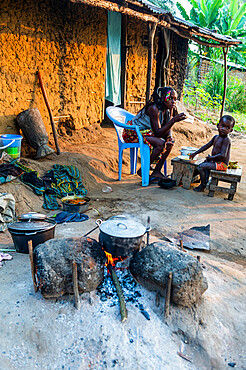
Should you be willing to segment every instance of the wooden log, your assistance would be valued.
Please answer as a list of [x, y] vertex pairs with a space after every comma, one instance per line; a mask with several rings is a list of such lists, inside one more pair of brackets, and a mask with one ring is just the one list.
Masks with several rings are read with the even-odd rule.
[[31, 270], [32, 278], [35, 292], [39, 291], [38, 290], [37, 284], [36, 281], [35, 272], [35, 268], [33, 258], [33, 249], [32, 240], [29, 240], [28, 242], [29, 258], [30, 258]]
[[171, 290], [172, 276], [172, 272], [169, 273], [167, 284], [166, 287], [165, 303], [164, 318], [167, 319], [169, 315], [170, 300], [171, 294]]
[[127, 317], [127, 312], [125, 304], [125, 302], [122, 289], [120, 283], [116, 274], [111, 264], [108, 264], [108, 270], [110, 271], [111, 277], [115, 286], [119, 300], [120, 306], [121, 320], [122, 322], [126, 321]]
[[77, 268], [77, 263], [74, 261], [72, 264], [72, 276], [73, 284], [74, 300], [74, 304], [76, 309], [80, 308], [79, 307], [79, 294], [78, 285]]

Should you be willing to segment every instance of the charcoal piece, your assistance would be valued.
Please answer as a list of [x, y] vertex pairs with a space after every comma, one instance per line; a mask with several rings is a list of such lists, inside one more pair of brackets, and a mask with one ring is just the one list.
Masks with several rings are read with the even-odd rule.
[[47, 145], [48, 141], [48, 135], [45, 126], [38, 108], [31, 108], [22, 112], [17, 115], [17, 122], [28, 144], [33, 148], [37, 150], [36, 153], [35, 160], [46, 156], [54, 152], [54, 150]]
[[106, 261], [105, 253], [103, 251], [100, 245], [94, 240], [89, 238], [85, 238], [73, 237], [75, 238], [52, 239], [35, 247], [34, 254], [34, 262], [37, 273], [38, 284], [42, 294], [46, 298], [55, 298], [61, 296], [66, 293], [71, 294], [73, 293], [72, 271], [72, 263], [74, 260], [77, 264], [78, 284], [79, 293], [89, 292], [95, 290], [102, 281], [104, 276], [104, 265]]

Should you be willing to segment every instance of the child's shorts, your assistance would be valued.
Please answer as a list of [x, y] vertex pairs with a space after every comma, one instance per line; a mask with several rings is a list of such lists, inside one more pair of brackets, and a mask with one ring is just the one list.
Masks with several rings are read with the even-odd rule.
[[225, 163], [221, 162], [216, 162], [216, 170], [221, 171], [226, 171], [228, 167]]

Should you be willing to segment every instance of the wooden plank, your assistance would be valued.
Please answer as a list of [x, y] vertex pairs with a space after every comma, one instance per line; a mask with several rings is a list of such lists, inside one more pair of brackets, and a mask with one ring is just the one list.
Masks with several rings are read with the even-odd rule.
[[221, 181], [230, 182], [240, 182], [241, 179], [242, 178], [234, 175], [230, 175], [225, 173], [214, 173], [210, 175], [213, 177], [211, 178], [217, 178]]
[[213, 185], [211, 184], [209, 188], [209, 190], [214, 191], [222, 192], [224, 193], [233, 194], [235, 193], [235, 189], [227, 188], [222, 187]]

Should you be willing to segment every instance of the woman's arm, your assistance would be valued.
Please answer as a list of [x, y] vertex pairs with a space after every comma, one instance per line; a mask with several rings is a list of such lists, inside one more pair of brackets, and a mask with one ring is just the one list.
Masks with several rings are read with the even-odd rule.
[[171, 128], [175, 123], [185, 119], [186, 115], [183, 113], [181, 113], [170, 119], [165, 125], [161, 127], [159, 119], [159, 111], [156, 105], [150, 105], [147, 109], [146, 114], [149, 115], [152, 129], [156, 137], [162, 137], [168, 133]]

